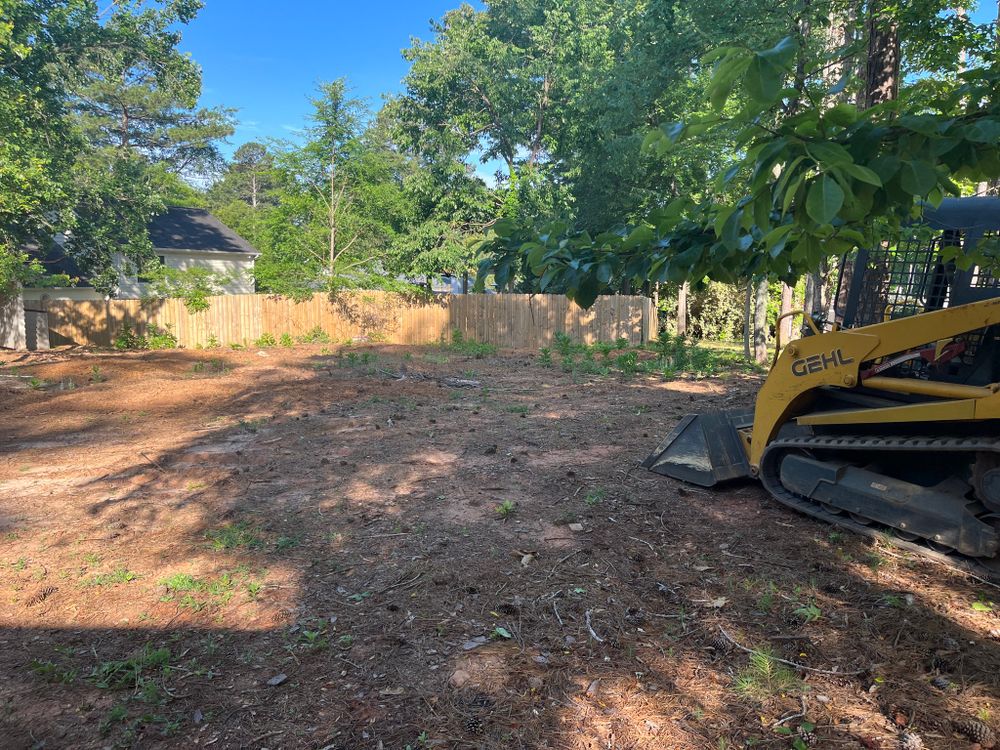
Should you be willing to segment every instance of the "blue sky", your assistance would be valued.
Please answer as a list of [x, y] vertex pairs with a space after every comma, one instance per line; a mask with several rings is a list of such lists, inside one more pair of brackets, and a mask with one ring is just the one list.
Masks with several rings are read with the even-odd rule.
[[361, 3], [347, 0], [265, 2], [261, 0], [205, 0], [205, 7], [183, 31], [182, 49], [190, 53], [203, 69], [203, 106], [235, 106], [240, 124], [226, 149], [228, 154], [244, 141], [272, 137], [294, 137], [294, 129], [302, 127], [310, 110], [308, 99], [318, 82], [346, 76], [357, 95], [368, 98], [376, 110], [383, 94], [399, 91], [408, 65], [401, 55], [413, 36], [430, 39], [430, 19], [439, 19], [446, 11], [459, 5], [459, 0], [370, 0]]
[[[203, 105], [236, 107], [240, 125], [224, 150], [230, 154], [241, 142], [272, 137], [294, 138], [295, 130], [303, 126], [310, 110], [308, 99], [318, 82], [346, 76], [359, 96], [366, 97], [377, 110], [383, 94], [398, 92], [407, 68], [400, 51], [410, 45], [410, 37], [430, 39], [430, 19], [439, 19], [448, 10], [459, 5], [460, 0], [325, 0], [286, 0], [282, 3], [260, 0], [205, 0], [205, 7], [191, 24], [183, 29], [182, 49], [189, 52], [203, 68]], [[981, 23], [995, 18], [996, 8], [991, 0], [982, 3], [972, 17]], [[479, 169], [490, 174], [495, 165]]]

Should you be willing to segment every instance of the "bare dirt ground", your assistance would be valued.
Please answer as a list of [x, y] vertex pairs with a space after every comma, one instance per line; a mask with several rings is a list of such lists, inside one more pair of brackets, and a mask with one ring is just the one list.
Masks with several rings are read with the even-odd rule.
[[[707, 493], [644, 472], [636, 466], [684, 412], [749, 404], [758, 380], [747, 376], [664, 383], [651, 378], [582, 377], [539, 366], [529, 353], [474, 359], [439, 349], [356, 346], [337, 354], [318, 347], [243, 352], [69, 353], [7, 357], [0, 380], [0, 745], [4, 748], [428, 748], [970, 748], [954, 722], [973, 718], [995, 727], [1000, 695], [1000, 593], [983, 583], [782, 510], [753, 484]], [[481, 387], [451, 387], [419, 375], [478, 379]]]

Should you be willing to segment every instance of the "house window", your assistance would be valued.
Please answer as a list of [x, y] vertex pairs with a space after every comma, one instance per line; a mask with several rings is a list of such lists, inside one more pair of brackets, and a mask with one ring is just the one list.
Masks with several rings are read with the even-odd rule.
[[159, 262], [161, 266], [165, 266], [166, 264], [165, 256], [163, 255], [159, 255], [158, 258]]

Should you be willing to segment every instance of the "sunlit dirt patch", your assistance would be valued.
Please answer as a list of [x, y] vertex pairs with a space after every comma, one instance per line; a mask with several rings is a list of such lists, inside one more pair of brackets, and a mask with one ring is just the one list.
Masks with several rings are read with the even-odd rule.
[[[2, 390], [6, 415], [0, 430], [0, 730], [7, 747], [91, 747], [474, 748], [696, 748], [775, 747], [897, 748], [907, 732], [931, 748], [969, 748], [956, 728], [973, 719], [996, 729], [1000, 656], [1000, 598], [992, 587], [789, 513], [750, 483], [708, 492], [647, 473], [636, 466], [685, 412], [750, 405], [757, 378], [674, 380], [567, 375], [518, 353], [477, 360], [431, 348], [330, 346], [243, 352], [191, 351], [140, 354], [54, 353], [17, 362], [18, 370], [55, 385]], [[472, 388], [392, 375], [405, 372], [479, 380]]]

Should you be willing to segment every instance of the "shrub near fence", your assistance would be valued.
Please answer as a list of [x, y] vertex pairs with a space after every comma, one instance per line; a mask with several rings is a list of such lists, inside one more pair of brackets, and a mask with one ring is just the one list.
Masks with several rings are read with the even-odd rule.
[[303, 302], [266, 295], [229, 295], [210, 298], [210, 308], [190, 314], [181, 300], [49, 301], [49, 321], [53, 346], [62, 343], [109, 347], [126, 325], [143, 336], [151, 326], [171, 330], [183, 347], [238, 344], [251, 345], [263, 336], [302, 336], [319, 327], [334, 341], [358, 339], [401, 344], [427, 344], [447, 340], [455, 329], [469, 339], [511, 349], [534, 349], [552, 344], [557, 331], [585, 344], [624, 338], [636, 345], [653, 340], [656, 335], [655, 311], [649, 298], [634, 296], [604, 296], [586, 311], [559, 295], [447, 295], [426, 299], [375, 291], [342, 293], [332, 297], [320, 293]]

